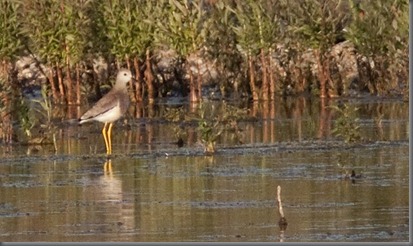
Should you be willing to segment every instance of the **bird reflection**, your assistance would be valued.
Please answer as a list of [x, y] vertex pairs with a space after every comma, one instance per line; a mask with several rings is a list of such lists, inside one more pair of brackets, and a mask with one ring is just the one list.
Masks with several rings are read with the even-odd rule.
[[104, 172], [104, 176], [108, 176], [113, 178], [112, 162], [113, 161], [109, 158], [108, 157], [104, 163], [103, 168]]
[[122, 187], [121, 180], [115, 176], [113, 175], [112, 160], [109, 158], [107, 158], [104, 163], [103, 166], [103, 176], [100, 177], [98, 185], [99, 185], [101, 190], [104, 191], [101, 199], [105, 201], [113, 201], [117, 202], [122, 201]]
[[106, 219], [112, 218], [112, 221], [105, 221], [105, 223], [114, 224], [118, 226], [120, 231], [127, 231], [135, 229], [134, 218], [134, 208], [130, 206], [124, 202], [129, 199], [124, 196], [122, 188], [122, 181], [117, 174], [114, 175], [113, 167], [112, 163], [112, 159], [107, 158], [103, 164], [103, 176], [100, 177], [98, 181], [99, 192], [96, 194], [100, 194], [100, 201], [103, 201], [100, 205], [104, 205], [102, 208], [106, 215]]

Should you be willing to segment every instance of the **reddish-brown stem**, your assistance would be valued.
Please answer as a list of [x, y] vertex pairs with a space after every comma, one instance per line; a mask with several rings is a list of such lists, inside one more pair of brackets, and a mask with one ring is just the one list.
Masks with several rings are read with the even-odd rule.
[[147, 85], [148, 97], [149, 103], [153, 103], [154, 101], [154, 94], [155, 96], [153, 81], [154, 83], [154, 76], [152, 70], [150, 52], [149, 48], [147, 51], [146, 49], [146, 57], [145, 64], [146, 62], [145, 76], [145, 80]]
[[265, 50], [261, 49], [260, 56], [261, 61], [262, 81], [262, 89], [261, 87], [262, 98], [265, 102], [266, 101], [269, 99], [269, 85], [267, 73], [267, 69], [265, 56], [264, 51]]
[[63, 82], [63, 77], [61, 68], [57, 62], [56, 65], [56, 69], [57, 73], [58, 83], [60, 94], [60, 102], [64, 102], [65, 97], [66, 98], [65, 94], [65, 90]]
[[142, 96], [142, 89], [141, 80], [140, 67], [140, 63], [138, 57], [134, 57], [133, 61], [135, 73], [136, 80], [134, 83], [135, 87], [134, 94], [135, 101], [138, 102], [142, 101], [143, 97]]
[[271, 56], [271, 51], [270, 49], [270, 54], [268, 56], [268, 64], [269, 64], [268, 68], [270, 84], [270, 100], [274, 100], [275, 98], [276, 89], [273, 68]]
[[202, 75], [200, 71], [200, 65], [197, 61], [197, 71], [198, 69], [197, 78], [197, 89], [196, 93], [197, 99], [199, 102], [202, 97]]
[[52, 94], [54, 102], [58, 102], [59, 100], [59, 94], [55, 84], [54, 77], [53, 72], [54, 74], [54, 70], [51, 68], [49, 71], [47, 77], [48, 75], [48, 80], [50, 84], [52, 92]]
[[327, 80], [325, 72], [325, 68], [323, 60], [324, 60], [322, 56], [323, 56], [320, 52], [320, 50], [315, 50], [315, 56], [316, 56], [318, 72], [318, 76], [320, 84], [320, 96], [321, 98], [325, 98], [326, 96], [326, 84]]
[[190, 91], [189, 97], [190, 102], [198, 102], [196, 94], [196, 92], [193, 75], [192, 71], [189, 68], [189, 73], [190, 79], [189, 83]]
[[250, 88], [252, 95], [254, 101], [258, 101], [258, 93], [256, 89], [255, 82], [255, 71], [253, 61], [251, 57], [249, 55], [248, 61], [250, 82]]
[[76, 104], [80, 105], [81, 103], [81, 97], [80, 80], [80, 69], [79, 64], [76, 64]]
[[68, 105], [73, 104], [73, 85], [72, 87], [73, 83], [71, 76], [71, 72], [70, 67], [68, 62], [66, 65], [66, 69], [67, 87], [67, 103], [70, 104]]

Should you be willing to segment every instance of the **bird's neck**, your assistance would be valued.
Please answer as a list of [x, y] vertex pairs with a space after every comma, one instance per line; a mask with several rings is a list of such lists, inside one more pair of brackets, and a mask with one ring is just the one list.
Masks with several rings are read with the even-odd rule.
[[120, 83], [116, 83], [113, 88], [117, 90], [127, 90], [127, 85], [125, 84]]

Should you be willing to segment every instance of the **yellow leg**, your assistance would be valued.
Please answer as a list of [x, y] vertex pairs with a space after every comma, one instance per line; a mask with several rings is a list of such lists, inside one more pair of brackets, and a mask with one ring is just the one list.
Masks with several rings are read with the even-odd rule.
[[111, 154], [109, 152], [108, 143], [108, 139], [106, 130], [108, 123], [105, 123], [103, 128], [102, 130], [103, 138], [104, 136], [105, 145], [107, 153], [107, 154]]
[[112, 154], [112, 143], [111, 139], [112, 131], [113, 123], [111, 123], [109, 124], [108, 133], [108, 140], [109, 150], [109, 154]]

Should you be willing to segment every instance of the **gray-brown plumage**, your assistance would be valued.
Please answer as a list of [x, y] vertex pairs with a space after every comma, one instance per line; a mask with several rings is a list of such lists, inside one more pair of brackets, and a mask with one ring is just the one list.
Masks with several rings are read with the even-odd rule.
[[127, 90], [127, 83], [132, 79], [132, 75], [130, 71], [126, 69], [121, 69], [117, 75], [115, 84], [113, 88], [104, 96], [90, 109], [81, 116], [79, 120], [79, 125], [89, 121], [96, 121], [103, 122], [104, 126], [102, 130], [108, 155], [110, 155], [112, 151], [111, 144], [111, 132], [114, 122], [123, 116], [126, 112], [129, 106], [130, 102], [129, 96]]

